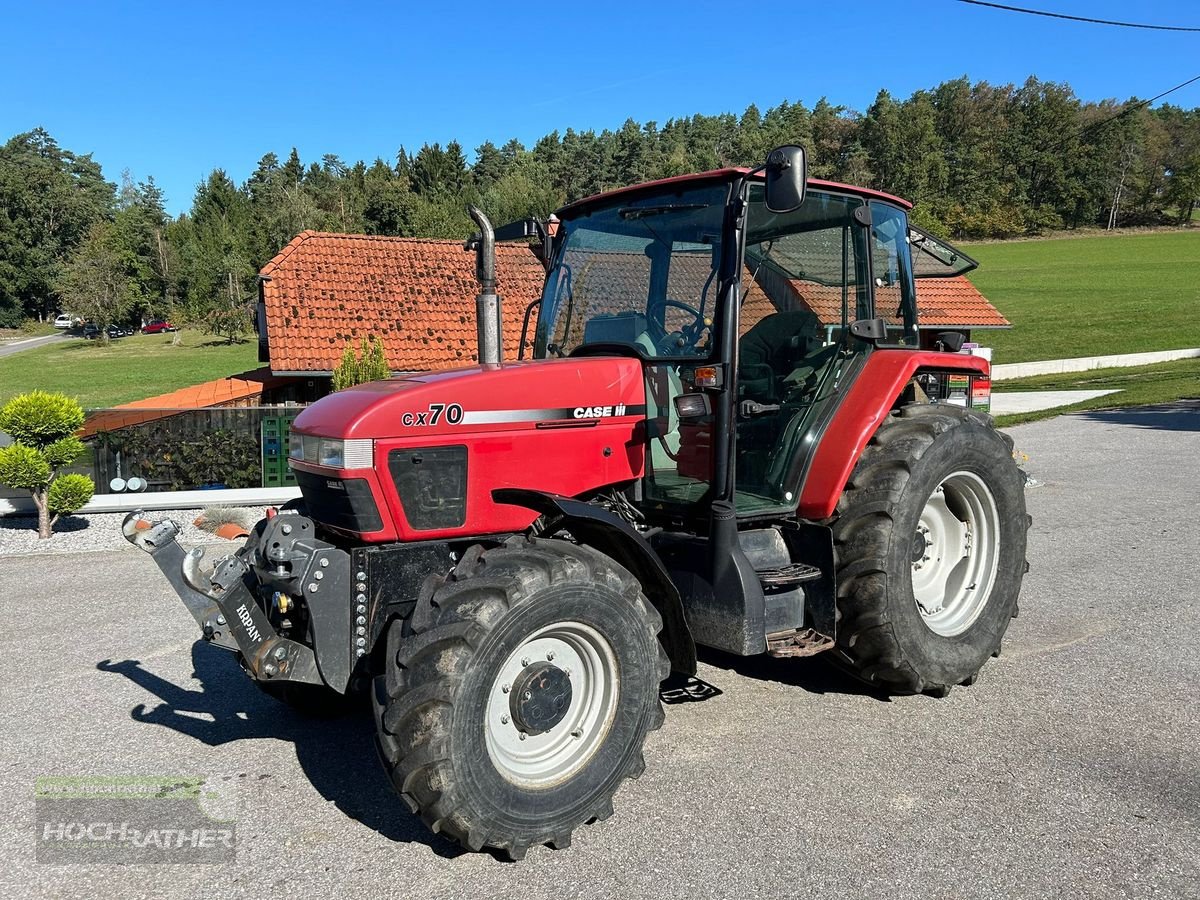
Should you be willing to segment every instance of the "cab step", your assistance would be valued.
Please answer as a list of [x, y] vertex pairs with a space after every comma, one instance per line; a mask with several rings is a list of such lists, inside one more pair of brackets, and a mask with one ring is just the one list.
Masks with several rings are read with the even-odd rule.
[[834, 640], [827, 635], [823, 635], [812, 628], [804, 628], [786, 632], [767, 635], [768, 654], [777, 658], [800, 657], [812, 656], [830, 649], [834, 646]]
[[811, 581], [821, 579], [821, 571], [817, 567], [801, 563], [792, 563], [782, 566], [757, 569], [756, 574], [762, 586], [774, 588], [792, 586]]

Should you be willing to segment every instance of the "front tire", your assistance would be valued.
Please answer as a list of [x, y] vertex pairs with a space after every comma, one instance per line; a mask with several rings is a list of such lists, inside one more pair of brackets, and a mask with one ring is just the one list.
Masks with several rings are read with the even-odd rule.
[[663, 724], [658, 688], [670, 667], [657, 638], [662, 622], [630, 573], [597, 551], [560, 540], [521, 538], [493, 549], [471, 548], [444, 581], [432, 577], [411, 620], [393, 622], [388, 633], [385, 672], [375, 680], [374, 702], [379, 752], [396, 791], [430, 828], [474, 851], [493, 846], [519, 859], [533, 843], [567, 847], [575, 826], [611, 815], [613, 795], [626, 777], [637, 778], [644, 769], [642, 750], [647, 733]]
[[862, 679], [893, 692], [945, 695], [953, 685], [973, 683], [989, 657], [999, 654], [1002, 639], [1015, 612], [1024, 572], [1027, 528], [1023, 480], [1012, 456], [1012, 440], [994, 429], [990, 418], [955, 406], [915, 404], [894, 411], [869, 443], [840, 498], [833, 528], [837, 565], [839, 614], [836, 659]]

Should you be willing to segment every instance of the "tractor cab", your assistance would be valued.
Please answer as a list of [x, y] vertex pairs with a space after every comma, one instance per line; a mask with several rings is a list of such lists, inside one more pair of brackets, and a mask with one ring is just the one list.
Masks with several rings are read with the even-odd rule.
[[[875, 346], [917, 347], [917, 311], [907, 201], [867, 189], [805, 179], [802, 153], [798, 155], [788, 204], [768, 196], [772, 172], [726, 169], [624, 189], [574, 203], [559, 211], [533, 343], [534, 358], [628, 355], [642, 361], [646, 392], [646, 464], [640, 504], [649, 516], [667, 521], [704, 517], [711, 501], [731, 500], [740, 520], [793, 514], [821, 435], [839, 404], [837, 398]], [[940, 252], [923, 270], [944, 275], [972, 267], [969, 259], [931, 241]], [[733, 442], [716, 438], [733, 432]]]

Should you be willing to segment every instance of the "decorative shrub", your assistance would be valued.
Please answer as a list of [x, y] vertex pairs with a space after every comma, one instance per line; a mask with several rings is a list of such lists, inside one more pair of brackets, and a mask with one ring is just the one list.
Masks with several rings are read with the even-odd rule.
[[88, 502], [95, 491], [92, 479], [80, 474], [59, 474], [59, 470], [73, 463], [86, 449], [75, 433], [83, 426], [84, 414], [79, 402], [60, 393], [35, 391], [13, 398], [0, 409], [0, 429], [12, 436], [14, 443], [0, 450], [0, 482], [14, 488], [30, 492], [38, 512], [38, 532], [41, 539], [49, 538], [53, 527], [61, 516], [76, 511]]
[[347, 344], [341, 361], [333, 372], [332, 388], [335, 392], [355, 385], [388, 378], [390, 374], [386, 361], [383, 345], [378, 338], [372, 337], [369, 344], [366, 338], [362, 338], [360, 351], [356, 353], [352, 343]]
[[195, 523], [201, 529], [215, 534], [222, 525], [231, 524], [245, 528], [246, 511], [238, 508], [225, 506], [207, 506]]

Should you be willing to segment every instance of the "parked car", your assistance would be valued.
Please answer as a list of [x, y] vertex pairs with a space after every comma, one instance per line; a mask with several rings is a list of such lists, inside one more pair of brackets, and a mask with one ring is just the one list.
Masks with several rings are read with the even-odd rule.
[[60, 329], [70, 329], [74, 324], [74, 317], [66, 313], [58, 315], [54, 321], [54, 327]]
[[166, 320], [156, 319], [143, 326], [141, 330], [143, 334], [156, 334], [177, 331], [176, 327]]
[[[105, 330], [109, 339], [114, 339], [130, 335], [134, 332], [113, 324], [109, 324]], [[100, 335], [101, 329], [94, 323], [89, 322], [84, 325], [82, 331], [82, 336], [87, 339], [95, 339]]]

